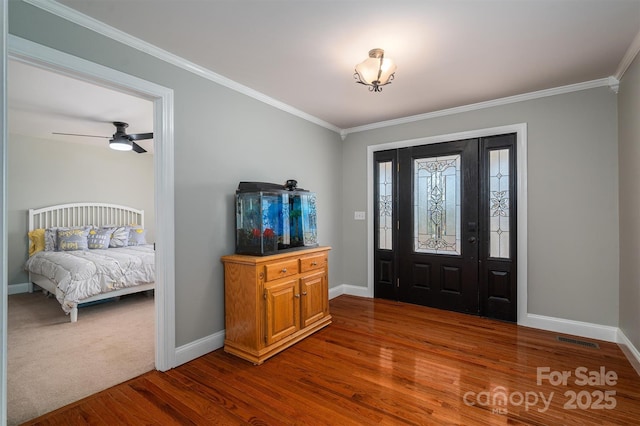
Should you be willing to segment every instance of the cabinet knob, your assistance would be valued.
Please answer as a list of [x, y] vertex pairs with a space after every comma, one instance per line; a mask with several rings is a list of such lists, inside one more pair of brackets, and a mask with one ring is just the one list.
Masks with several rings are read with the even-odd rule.
[[311, 266], [317, 266], [317, 262], [315, 261], [314, 260], [311, 264]]
[[286, 267], [285, 269], [284, 267], [281, 271], [282, 273], [286, 273], [287, 271]]
[[296, 299], [297, 298], [300, 298], [300, 294], [295, 294]]
[[307, 292], [305, 291], [301, 294], [305, 296], [307, 295]]

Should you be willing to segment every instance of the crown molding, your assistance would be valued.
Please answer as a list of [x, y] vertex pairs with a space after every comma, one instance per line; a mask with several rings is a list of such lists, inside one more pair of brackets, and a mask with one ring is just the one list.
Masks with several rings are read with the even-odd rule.
[[22, 0], [25, 2], [52, 14], [102, 35], [127, 46], [145, 53], [211, 81], [293, 115], [340, 134], [341, 129], [327, 122], [239, 83], [153, 45], [66, 6], [51, 0]]
[[611, 78], [605, 78], [596, 80], [532, 92], [468, 105], [421, 114], [390, 120], [378, 122], [342, 130], [340, 133], [343, 138], [348, 134], [398, 125], [440, 117], [510, 104], [520, 102], [579, 91], [600, 87], [607, 86], [614, 90]]
[[628, 68], [634, 60], [640, 51], [640, 31], [639, 31], [630, 45], [620, 63], [614, 76], [619, 82]]
[[368, 124], [351, 128], [343, 129], [266, 95], [155, 46], [52, 0], [22, 0], [25, 2], [132, 48], [138, 50], [235, 91], [337, 133], [345, 140], [348, 134], [387, 127], [456, 114], [504, 105], [599, 87], [608, 86], [613, 92], [617, 93], [619, 82], [622, 76], [640, 50], [640, 32], [636, 36], [619, 66], [616, 74], [612, 77], [548, 89], [447, 109]]
[[612, 92], [615, 92], [613, 93], [618, 94], [619, 90], [620, 80], [613, 76], [609, 76], [607, 80], [608, 80], [608, 85]]

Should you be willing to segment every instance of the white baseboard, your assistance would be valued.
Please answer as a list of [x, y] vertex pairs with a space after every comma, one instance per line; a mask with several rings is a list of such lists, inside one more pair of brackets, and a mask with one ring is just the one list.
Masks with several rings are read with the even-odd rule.
[[550, 331], [611, 342], [617, 343], [618, 339], [618, 328], [613, 326], [606, 326], [597, 324], [558, 318], [545, 316], [534, 314], [526, 314], [524, 321], [519, 321], [518, 325], [525, 326]]
[[[175, 367], [181, 365], [220, 348], [224, 346], [225, 331], [223, 330], [218, 332], [176, 348], [175, 355]], [[329, 289], [329, 299], [345, 294], [367, 297], [367, 288], [349, 285], [341, 285]]]
[[223, 330], [218, 332], [176, 348], [175, 355], [175, 363], [174, 368], [197, 358], [220, 348], [224, 347], [225, 331]]
[[[609, 326], [533, 314], [526, 314], [523, 321], [518, 322], [518, 325], [577, 336], [617, 343], [635, 370], [640, 376], [640, 352], [618, 327]], [[183, 364], [220, 348], [224, 346], [225, 331], [223, 330], [177, 348], [175, 354], [176, 366]], [[372, 298], [368, 288], [360, 286], [342, 284], [329, 289], [329, 298], [332, 299], [344, 294]], [[27, 286], [26, 283], [15, 286]]]
[[329, 299], [332, 299], [339, 296], [344, 294], [344, 285], [340, 285], [333, 287], [329, 288]]
[[627, 337], [621, 329], [618, 329], [618, 339], [617, 341], [619, 346], [629, 361], [632, 366], [640, 377], [640, 352]]
[[371, 298], [373, 296], [367, 287], [351, 285], [347, 284], [342, 284], [335, 287], [329, 288], [329, 300], [344, 294], [349, 295]]
[[23, 293], [27, 293], [28, 291], [29, 283], [20, 283], [18, 284], [12, 284], [8, 285], [8, 295], [18, 294]]

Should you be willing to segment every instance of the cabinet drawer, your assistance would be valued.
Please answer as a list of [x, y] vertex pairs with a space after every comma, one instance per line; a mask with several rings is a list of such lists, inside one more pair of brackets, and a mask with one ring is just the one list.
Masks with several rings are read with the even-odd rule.
[[325, 267], [327, 263], [327, 257], [326, 253], [321, 253], [319, 254], [307, 256], [300, 258], [300, 268], [301, 272], [304, 272], [312, 270], [320, 269]]
[[298, 259], [289, 259], [287, 260], [270, 264], [265, 266], [266, 277], [266, 281], [270, 281], [296, 274], [298, 273]]

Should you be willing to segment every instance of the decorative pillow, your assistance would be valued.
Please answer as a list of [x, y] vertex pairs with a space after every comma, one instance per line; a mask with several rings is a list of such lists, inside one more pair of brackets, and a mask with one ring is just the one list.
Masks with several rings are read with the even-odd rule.
[[114, 228], [110, 241], [109, 246], [111, 248], [125, 247], [128, 246], [129, 234], [129, 226], [123, 226]]
[[53, 227], [55, 228], [46, 228], [45, 231], [44, 238], [45, 242], [45, 246], [44, 250], [47, 251], [56, 251], [57, 249], [57, 227]]
[[28, 235], [30, 241], [29, 248], [29, 257], [36, 253], [45, 249], [45, 228], [39, 228], [29, 232]]
[[129, 246], [136, 246], [143, 245], [147, 244], [146, 239], [146, 230], [142, 228], [131, 228], [129, 232], [129, 236], [128, 243]]
[[58, 249], [61, 251], [65, 251], [84, 250], [88, 249], [88, 235], [92, 227], [85, 227], [83, 228], [59, 228], [57, 231], [57, 235]]
[[94, 228], [89, 231], [87, 239], [89, 249], [105, 249], [109, 248], [110, 240], [114, 230], [113, 228], [104, 228], [96, 229]]

